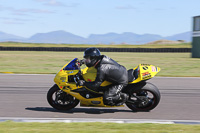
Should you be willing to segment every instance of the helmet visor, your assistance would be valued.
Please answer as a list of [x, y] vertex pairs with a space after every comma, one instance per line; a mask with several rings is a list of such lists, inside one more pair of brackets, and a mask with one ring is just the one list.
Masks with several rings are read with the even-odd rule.
[[90, 56], [86, 56], [83, 58], [85, 58], [84, 62], [85, 60], [85, 64], [90, 64], [91, 63], [91, 59]]

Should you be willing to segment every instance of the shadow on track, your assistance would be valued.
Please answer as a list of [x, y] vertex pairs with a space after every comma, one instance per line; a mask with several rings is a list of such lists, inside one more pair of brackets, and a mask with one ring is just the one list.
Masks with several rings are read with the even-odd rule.
[[105, 109], [89, 108], [75, 108], [68, 111], [60, 111], [52, 108], [46, 107], [28, 107], [24, 109], [34, 111], [50, 112], [54, 112], [67, 113], [79, 113], [94, 114], [99, 114], [108, 113], [123, 112], [132, 112], [131, 110], [127, 110], [113, 109]]

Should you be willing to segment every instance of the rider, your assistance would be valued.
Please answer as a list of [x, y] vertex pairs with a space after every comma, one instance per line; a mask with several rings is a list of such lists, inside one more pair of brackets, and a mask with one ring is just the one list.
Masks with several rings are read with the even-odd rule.
[[112, 105], [110, 106], [117, 105], [117, 106], [121, 105], [127, 101], [128, 97], [128, 95], [124, 93], [121, 92], [124, 87], [127, 86], [128, 82], [128, 74], [126, 68], [118, 63], [112, 59], [104, 55], [101, 55], [100, 51], [96, 48], [90, 47], [92, 48], [87, 48], [84, 53], [84, 58], [85, 58], [84, 62], [88, 68], [94, 66], [97, 70], [97, 74], [96, 78], [94, 82], [86, 82], [83, 80], [79, 80], [78, 85], [83, 86], [83, 85], [87, 87], [92, 90], [96, 90], [101, 89], [100, 86], [104, 80], [108, 81], [112, 83], [112, 85], [104, 92], [103, 101], [105, 105]]

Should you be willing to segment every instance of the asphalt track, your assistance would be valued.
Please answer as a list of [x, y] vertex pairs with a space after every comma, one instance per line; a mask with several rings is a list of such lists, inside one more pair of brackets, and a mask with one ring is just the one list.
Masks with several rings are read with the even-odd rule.
[[99, 119], [124, 119], [129, 120], [133, 119], [137, 119], [170, 120], [193, 120], [200, 121], [200, 89], [199, 85], [200, 81], [200, 78], [196, 78], [168, 77], [156, 77], [148, 81], [154, 84], [158, 87], [161, 93], [161, 100], [158, 106], [153, 110], [149, 112], [132, 112], [129, 108], [125, 107], [117, 108], [98, 108], [82, 107], [78, 106], [70, 111], [65, 111], [61, 112], [54, 109], [47, 103], [46, 96], [48, 89], [54, 84], [53, 81], [54, 75], [42, 75], [10, 74], [0, 74], [0, 117], [3, 118], [40, 118], [52, 118], [56, 119], [63, 118], [69, 118], [74, 119], [78, 118]]

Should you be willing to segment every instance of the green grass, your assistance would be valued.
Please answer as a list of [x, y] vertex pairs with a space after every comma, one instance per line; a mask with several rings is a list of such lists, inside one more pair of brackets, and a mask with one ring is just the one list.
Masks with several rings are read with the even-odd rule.
[[[191, 58], [191, 53], [136, 53], [118, 52], [120, 53], [112, 52], [101, 52], [104, 54], [112, 58], [118, 62], [123, 65], [128, 69], [133, 68], [141, 63], [150, 64], [157, 66], [161, 68], [161, 71], [157, 74], [160, 76], [187, 76], [192, 77], [190, 76], [200, 77], [200, 58]], [[0, 72], [4, 72], [25, 73], [33, 73], [49, 74], [47, 73], [53, 74], [57, 73], [64, 64], [76, 57], [82, 60], [83, 52], [46, 52], [26, 51], [0, 51]]]
[[191, 125], [171, 124], [126, 124], [106, 123], [28, 123], [12, 122], [8, 121], [6, 122], [1, 122], [0, 125], [0, 132], [3, 133], [22, 133], [26, 132], [31, 133], [59, 133], [95, 133], [100, 133], [104, 132], [113, 133], [128, 133], [132, 132], [137, 133], [199, 133], [200, 131], [200, 125]]
[[191, 43], [172, 44], [151, 44], [135, 45], [124, 45], [126, 44], [122, 45], [123, 44], [117, 45], [108, 45], [100, 44], [96, 45], [80, 44], [52, 44], [36, 43], [25, 43], [9, 42], [2, 42], [1, 41], [0, 46], [7, 47], [85, 47], [83, 48], [88, 47], [95, 46], [95, 47], [112, 48], [191, 48]]

